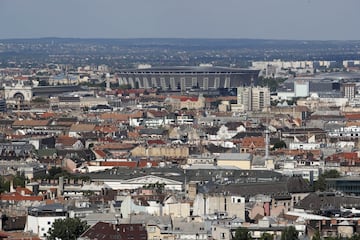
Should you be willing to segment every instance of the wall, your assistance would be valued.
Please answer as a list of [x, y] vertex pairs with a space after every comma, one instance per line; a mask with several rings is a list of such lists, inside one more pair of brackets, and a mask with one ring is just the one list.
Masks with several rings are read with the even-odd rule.
[[39, 237], [43, 239], [46, 239], [44, 234], [48, 234], [47, 233], [56, 219], [63, 219], [67, 218], [64, 216], [60, 216], [50, 217], [52, 216], [44, 217], [37, 217], [29, 215], [27, 217], [27, 222], [25, 227], [25, 231], [30, 231], [36, 234], [38, 234]]
[[236, 160], [231, 161], [229, 160], [218, 160], [217, 163], [218, 166], [233, 166], [237, 167], [241, 169], [250, 170], [251, 168], [251, 161], [245, 160], [246, 161]]
[[166, 156], [172, 158], [184, 158], [189, 156], [189, 148], [185, 146], [175, 146], [177, 147], [169, 146], [156, 146], [147, 148], [143, 146], [139, 146], [131, 150], [131, 154], [134, 156], [158, 157], [162, 157]]

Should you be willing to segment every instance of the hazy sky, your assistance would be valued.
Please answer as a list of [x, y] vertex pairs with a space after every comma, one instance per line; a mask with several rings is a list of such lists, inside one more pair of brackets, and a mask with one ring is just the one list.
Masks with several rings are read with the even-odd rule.
[[150, 38], [154, 37], [185, 38], [240, 38], [330, 40], [360, 40], [360, 0], [0, 0], [0, 38], [70, 37], [83, 38]]

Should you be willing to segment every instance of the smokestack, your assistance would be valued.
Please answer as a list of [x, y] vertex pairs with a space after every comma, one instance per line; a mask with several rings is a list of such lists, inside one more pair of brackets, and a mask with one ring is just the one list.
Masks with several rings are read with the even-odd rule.
[[62, 176], [60, 177], [59, 178], [58, 186], [57, 191], [58, 189], [57, 193], [58, 198], [59, 197], [63, 195], [64, 187], [64, 177]]

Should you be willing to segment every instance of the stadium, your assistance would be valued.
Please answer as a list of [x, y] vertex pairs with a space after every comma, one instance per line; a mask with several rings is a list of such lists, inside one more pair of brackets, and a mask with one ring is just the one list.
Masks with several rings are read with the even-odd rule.
[[241, 86], [249, 86], [253, 81], [254, 85], [257, 81], [259, 70], [232, 68], [205, 66], [200, 66], [198, 67], [154, 67], [131, 69], [124, 69], [117, 72], [120, 85], [125, 85], [127, 84], [134, 88], [156, 88], [164, 90], [170, 90], [174, 91], [181, 90], [197, 89], [204, 90], [211, 90], [223, 88], [235, 88]]

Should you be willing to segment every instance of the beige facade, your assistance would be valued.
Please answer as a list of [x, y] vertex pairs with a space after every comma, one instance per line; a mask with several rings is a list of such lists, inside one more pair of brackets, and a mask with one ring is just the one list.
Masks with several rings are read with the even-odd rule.
[[189, 216], [190, 216], [190, 203], [186, 202], [175, 202], [173, 203], [165, 203], [163, 209], [163, 214], [165, 215], [169, 215], [175, 217], [180, 217], [185, 218]]
[[201, 95], [200, 94], [197, 98], [193, 97], [181, 97], [183, 96], [177, 97], [171, 97], [165, 100], [166, 103], [170, 105], [173, 110], [189, 109], [193, 109], [197, 110], [202, 109], [205, 107], [205, 98]]
[[217, 158], [217, 165], [220, 166], [234, 166], [240, 168], [240, 169], [249, 170], [251, 169], [252, 161], [252, 155], [248, 153], [222, 153], [224, 154], [220, 154]]
[[213, 239], [229, 240], [233, 239], [232, 236], [231, 231], [232, 230], [228, 227], [217, 225], [215, 225], [211, 227], [211, 230]]
[[269, 88], [263, 87], [258, 87], [238, 87], [237, 92], [238, 92], [237, 99], [237, 104], [239, 105], [243, 105], [245, 111], [262, 111], [267, 110], [270, 106], [270, 92]]
[[218, 160], [217, 163], [218, 166], [234, 166], [240, 168], [240, 169], [249, 170], [251, 169], [251, 162], [247, 160]]
[[147, 229], [148, 237], [147, 239], [150, 240], [160, 240], [158, 239], [167, 240], [175, 240], [175, 234], [163, 233], [159, 227], [160, 226], [154, 225], [149, 225], [145, 228]]
[[201, 216], [205, 215], [221, 213], [225, 213], [231, 217], [235, 216], [241, 219], [245, 219], [245, 198], [240, 196], [217, 194], [210, 195], [206, 194], [197, 194], [194, 201], [193, 206], [193, 215], [197, 215]]
[[165, 157], [163, 156], [170, 158], [185, 158], [189, 156], [189, 148], [186, 146], [175, 146], [177, 147], [171, 146], [152, 146], [148, 147], [142, 146], [137, 146], [137, 147], [131, 150], [131, 152], [132, 156], [139, 157]]
[[354, 232], [354, 228], [353, 224], [345, 220], [346, 221], [340, 222], [337, 228], [338, 232], [338, 236], [341, 238], [351, 238], [353, 236]]

